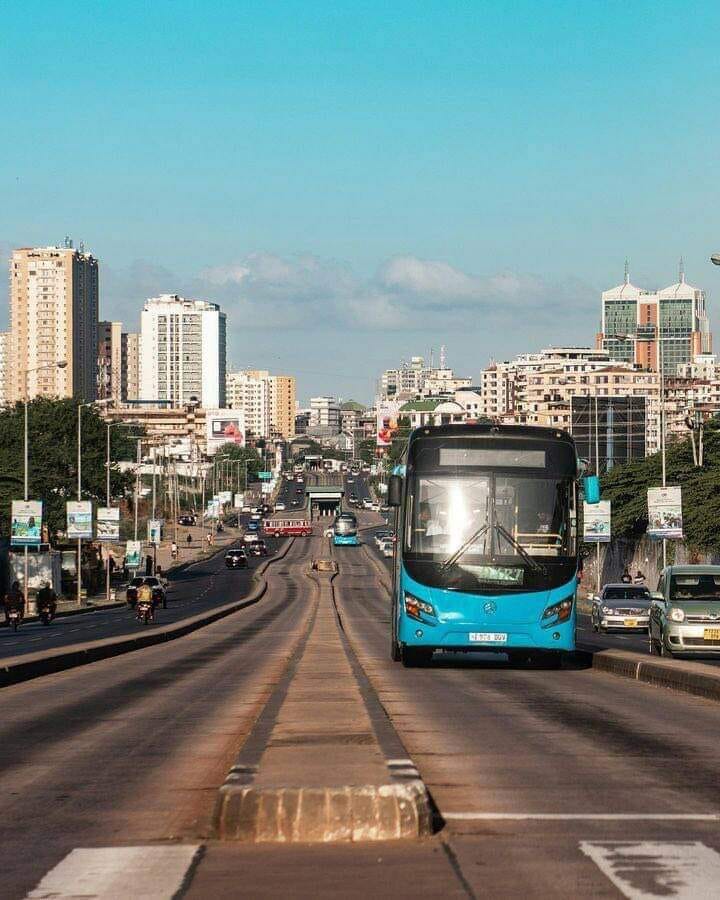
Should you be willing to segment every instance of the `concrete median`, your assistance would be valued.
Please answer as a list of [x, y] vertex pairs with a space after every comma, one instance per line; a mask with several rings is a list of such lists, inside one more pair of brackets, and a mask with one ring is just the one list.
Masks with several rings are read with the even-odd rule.
[[699, 662], [673, 659], [658, 659], [651, 657], [645, 657], [637, 653], [615, 650], [599, 650], [591, 651], [580, 648], [577, 655], [595, 670], [629, 678], [648, 685], [667, 688], [720, 702], [720, 669]]
[[304, 574], [316, 592], [315, 609], [282, 678], [260, 716], [218, 794], [214, 815], [214, 832], [221, 839], [250, 842], [317, 843], [389, 840], [419, 837], [433, 832], [433, 812], [426, 788], [371, 691], [366, 686], [341, 631], [332, 590], [333, 574], [319, 567]]
[[264, 561], [252, 575], [256, 583], [245, 597], [185, 619], [168, 626], [117, 638], [109, 638], [72, 645], [51, 653], [40, 652], [6, 659], [0, 665], [0, 687], [6, 686], [123, 654], [176, 639], [215, 622], [257, 602], [264, 594], [268, 585], [262, 577], [269, 566], [285, 557], [293, 542], [292, 538], [287, 540], [275, 556]]

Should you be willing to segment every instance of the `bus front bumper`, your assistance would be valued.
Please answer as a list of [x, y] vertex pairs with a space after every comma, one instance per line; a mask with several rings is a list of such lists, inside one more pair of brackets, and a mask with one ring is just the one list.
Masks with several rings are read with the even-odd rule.
[[498, 622], [489, 627], [487, 623], [465, 623], [460, 628], [456, 622], [451, 625], [415, 620], [403, 615], [399, 624], [398, 635], [400, 642], [407, 645], [442, 650], [486, 652], [506, 652], [516, 650], [546, 650], [573, 651], [575, 647], [575, 614], [567, 621], [546, 627], [536, 624], [511, 624]]

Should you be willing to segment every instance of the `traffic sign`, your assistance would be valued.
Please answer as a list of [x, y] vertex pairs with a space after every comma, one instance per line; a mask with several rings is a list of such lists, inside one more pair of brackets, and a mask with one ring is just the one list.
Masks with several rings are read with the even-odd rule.
[[261, 480], [268, 481], [266, 480], [271, 480], [272, 476], [272, 472], [270, 471], [262, 471], [258, 472], [258, 478]]

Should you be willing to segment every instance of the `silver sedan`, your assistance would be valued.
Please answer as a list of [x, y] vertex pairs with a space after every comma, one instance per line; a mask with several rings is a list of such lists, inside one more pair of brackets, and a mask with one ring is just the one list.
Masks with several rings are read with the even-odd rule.
[[603, 632], [611, 629], [635, 631], [648, 631], [651, 596], [649, 590], [642, 585], [620, 584], [606, 584], [599, 595], [592, 600], [591, 617], [593, 630]]

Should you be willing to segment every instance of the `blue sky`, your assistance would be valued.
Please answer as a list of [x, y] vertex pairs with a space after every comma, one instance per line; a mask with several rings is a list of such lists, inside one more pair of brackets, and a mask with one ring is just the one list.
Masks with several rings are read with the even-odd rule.
[[713, 320], [719, 273], [707, 264], [708, 253], [720, 248], [720, 216], [717, 199], [720, 5], [709, 2], [393, 2], [129, 2], [15, 3], [4, 6], [0, 43], [0, 112], [7, 127], [0, 155], [0, 247], [53, 243], [70, 234], [101, 258], [103, 292], [101, 314], [134, 326], [147, 293], [181, 290], [220, 301], [229, 315], [231, 362], [299, 373], [301, 396], [330, 391], [367, 400], [380, 369], [444, 342], [454, 367], [474, 377], [486, 361], [554, 343], [590, 342], [597, 327], [599, 290], [621, 280], [623, 259], [629, 255], [634, 282], [651, 287], [675, 281], [678, 256], [685, 256], [688, 280], [707, 288]]

